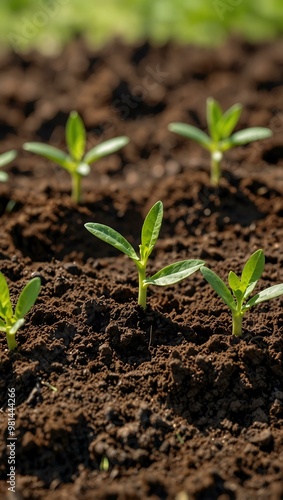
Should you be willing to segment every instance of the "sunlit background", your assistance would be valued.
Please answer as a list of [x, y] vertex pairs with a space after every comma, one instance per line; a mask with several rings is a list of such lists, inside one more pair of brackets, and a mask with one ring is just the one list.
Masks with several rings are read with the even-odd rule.
[[76, 35], [83, 35], [92, 43], [100, 45], [115, 36], [119, 36], [130, 42], [146, 38], [156, 43], [163, 43], [172, 38], [181, 42], [192, 42], [200, 44], [218, 44], [230, 34], [240, 34], [250, 40], [261, 40], [274, 38], [283, 32], [283, 11], [282, 0], [140, 0], [2, 0], [0, 8], [0, 37], [1, 47], [10, 46], [17, 51], [24, 51], [31, 47], [36, 47], [47, 53], [53, 53], [64, 43]]

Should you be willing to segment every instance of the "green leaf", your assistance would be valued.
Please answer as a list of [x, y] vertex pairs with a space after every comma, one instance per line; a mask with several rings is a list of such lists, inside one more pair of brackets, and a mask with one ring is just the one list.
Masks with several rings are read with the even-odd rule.
[[232, 310], [236, 310], [236, 304], [231, 293], [225, 284], [213, 271], [206, 267], [202, 267], [201, 272], [206, 280], [212, 287], [216, 293], [220, 296], [226, 305]]
[[139, 259], [135, 251], [129, 242], [119, 233], [113, 229], [108, 226], [102, 224], [96, 223], [91, 223], [91, 222], [84, 225], [87, 230], [95, 236], [103, 241], [116, 248], [134, 260], [139, 261]]
[[230, 287], [233, 291], [240, 290], [241, 290], [241, 285], [242, 285], [241, 281], [237, 275], [232, 271], [230, 271], [228, 275], [228, 283]]
[[161, 201], [157, 201], [152, 207], [148, 213], [144, 221], [142, 228], [141, 238], [141, 242], [142, 252], [144, 257], [148, 257], [151, 253], [158, 238], [162, 222], [163, 214], [163, 205]]
[[242, 105], [240, 104], [235, 104], [227, 110], [222, 116], [221, 123], [220, 135], [222, 140], [223, 139], [229, 137], [232, 132], [236, 126], [239, 120], [242, 110]]
[[0, 317], [0, 331], [6, 331], [7, 327], [6, 328], [6, 324]]
[[23, 150], [34, 153], [46, 158], [51, 161], [61, 166], [70, 172], [73, 167], [73, 163], [68, 155], [62, 151], [52, 146], [34, 142], [32, 142], [23, 144]]
[[14, 335], [18, 330], [25, 322], [26, 321], [22, 318], [21, 318], [17, 320], [10, 329], [9, 333], [12, 335]]
[[248, 299], [247, 298], [253, 291], [256, 286], [258, 281], [256, 280], [247, 287], [244, 294], [244, 299]]
[[[240, 303], [241, 305], [243, 300], [243, 295], [244, 295], [242, 291], [238, 289], [234, 291], [233, 292], [233, 293], [236, 299], [236, 301], [239, 307]], [[241, 306], [242, 308], [242, 305]]]
[[14, 316], [17, 320], [23, 318], [29, 312], [31, 308], [34, 304], [38, 296], [40, 290], [41, 282], [39, 276], [29, 281], [22, 291], [17, 302]]
[[217, 142], [221, 139], [220, 130], [222, 115], [222, 111], [218, 103], [212, 98], [208, 98], [207, 101], [207, 106], [206, 111], [208, 128], [210, 135], [215, 142]]
[[162, 286], [171, 285], [177, 283], [182, 280], [188, 277], [195, 272], [201, 268], [205, 263], [204, 261], [200, 260], [184, 260], [172, 264], [162, 269], [151, 277], [143, 280], [143, 285], [147, 285], [154, 284], [152, 285]]
[[127, 136], [121, 136], [116, 138], [105, 141], [91, 149], [84, 157], [84, 162], [90, 164], [105, 156], [109, 155], [116, 152], [123, 147], [128, 144], [129, 140]]
[[17, 151], [16, 150], [13, 150], [6, 152], [0, 155], [0, 168], [6, 165], [11, 162], [15, 159], [17, 155]]
[[272, 136], [272, 131], [269, 129], [261, 127], [252, 127], [254, 128], [250, 128], [239, 131], [233, 134], [228, 140], [230, 148], [234, 146], [243, 145], [254, 141], [261, 140], [268, 138]]
[[260, 303], [276, 298], [282, 295], [283, 293], [283, 283], [280, 284], [276, 285], [275, 285], [266, 289], [266, 290], [260, 292], [250, 299], [247, 303], [245, 307], [245, 308], [249, 308]]
[[11, 303], [9, 290], [7, 282], [3, 274], [0, 271], [0, 316], [4, 319], [8, 319], [12, 318], [13, 314], [12, 306]]
[[262, 249], [259, 249], [250, 256], [243, 269], [241, 277], [241, 282], [244, 287], [244, 292], [249, 285], [258, 280], [261, 276], [263, 272], [265, 263], [265, 259], [264, 254]]
[[66, 141], [70, 155], [77, 163], [81, 160], [84, 154], [86, 145], [86, 132], [84, 124], [80, 116], [76, 111], [72, 111], [67, 121], [66, 128]]
[[191, 125], [186, 124], [177, 122], [173, 123], [169, 123], [168, 129], [172, 132], [193, 140], [195, 141], [207, 149], [210, 149], [211, 143], [212, 142], [210, 138], [206, 133]]

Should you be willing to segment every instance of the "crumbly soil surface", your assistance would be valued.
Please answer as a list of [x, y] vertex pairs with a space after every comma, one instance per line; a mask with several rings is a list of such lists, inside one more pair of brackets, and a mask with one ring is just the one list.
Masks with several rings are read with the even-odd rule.
[[[283, 282], [283, 109], [283, 41], [253, 45], [234, 39], [221, 48], [205, 49], [169, 44], [163, 47], [125, 46], [118, 41], [96, 52], [77, 39], [57, 58], [46, 58], [34, 53], [23, 56], [8, 54], [0, 56], [0, 93], [1, 151], [19, 148], [18, 158], [7, 168], [9, 182], [0, 186], [0, 269], [9, 282], [13, 303], [30, 277], [41, 276], [42, 286], [40, 296], [17, 335], [18, 351], [8, 352], [4, 333], [0, 340], [0, 422], [1, 426], [0, 495], [2, 499], [89, 500], [279, 500], [283, 498], [283, 383], [282, 366], [283, 330], [282, 297], [251, 310], [244, 319], [242, 339], [231, 336], [231, 314], [198, 272], [175, 286], [149, 289], [147, 311], [137, 307], [137, 275], [134, 263], [87, 232], [83, 223], [95, 221], [113, 226], [138, 248], [142, 220], [155, 200], [164, 201], [164, 218], [159, 240], [149, 262], [149, 275], [173, 261], [200, 257], [225, 280], [230, 269], [239, 273], [250, 254], [260, 247], [266, 252], [266, 267], [257, 289]], [[205, 129], [205, 99], [213, 95], [225, 109], [238, 101], [245, 105], [238, 127], [269, 126], [275, 134], [270, 139], [227, 152], [220, 186], [217, 190], [209, 185], [209, 157], [197, 144], [168, 132], [167, 125], [173, 121], [184, 121]], [[131, 143], [120, 152], [96, 163], [84, 184], [84, 202], [78, 207], [70, 199], [70, 180], [66, 172], [46, 160], [21, 151], [24, 141], [44, 141], [64, 149], [64, 126], [70, 110], [77, 109], [87, 125], [89, 148], [102, 140], [126, 134]], [[16, 493], [8, 492], [7, 476], [9, 470], [8, 388], [16, 391]]]

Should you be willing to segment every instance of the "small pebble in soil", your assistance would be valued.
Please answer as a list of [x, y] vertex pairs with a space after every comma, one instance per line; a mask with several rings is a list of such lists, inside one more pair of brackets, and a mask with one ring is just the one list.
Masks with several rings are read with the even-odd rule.
[[102, 344], [98, 349], [100, 357], [100, 361], [107, 365], [111, 364], [112, 360], [112, 356], [113, 352], [110, 346], [106, 343]]
[[273, 436], [270, 430], [271, 429], [265, 429], [255, 434], [249, 438], [249, 441], [253, 444], [263, 448], [269, 447], [272, 445], [273, 441]]

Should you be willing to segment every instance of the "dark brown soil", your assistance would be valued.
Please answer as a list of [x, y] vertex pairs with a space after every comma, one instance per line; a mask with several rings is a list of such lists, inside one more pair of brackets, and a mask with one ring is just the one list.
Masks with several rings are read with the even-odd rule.
[[[283, 281], [283, 169], [283, 41], [257, 46], [234, 40], [217, 50], [169, 45], [156, 49], [147, 45], [128, 47], [116, 42], [96, 53], [77, 40], [54, 60], [37, 55], [1, 55], [0, 115], [1, 119], [1, 151], [20, 146], [27, 140], [47, 141], [54, 146], [64, 147], [64, 126], [70, 110], [76, 108], [86, 122], [90, 146], [102, 140], [126, 133], [131, 143], [119, 153], [97, 163], [84, 185], [85, 203], [78, 207], [69, 200], [70, 181], [66, 173], [49, 162], [20, 151], [17, 160], [8, 169], [10, 182], [0, 186], [1, 231], [0, 245], [1, 271], [8, 279], [13, 301], [32, 275], [42, 277], [41, 295], [18, 334], [18, 352], [8, 353], [4, 334], [0, 341], [1, 430], [0, 495], [2, 499], [163, 500], [279, 500], [283, 498], [283, 385], [282, 366], [283, 330], [282, 298], [263, 304], [245, 316], [243, 338], [232, 338], [230, 314], [198, 272], [180, 284], [166, 288], [150, 288], [146, 313], [137, 307], [137, 276], [132, 262], [85, 231], [84, 222], [97, 221], [114, 226], [137, 247], [143, 218], [152, 204], [159, 199], [164, 202], [164, 220], [160, 237], [150, 261], [150, 273], [175, 260], [201, 258], [225, 279], [229, 270], [239, 271], [251, 253], [261, 247], [266, 253], [266, 268], [258, 289]], [[227, 153], [223, 178], [217, 191], [209, 186], [209, 157], [197, 145], [167, 131], [169, 121], [185, 121], [205, 129], [205, 100], [209, 95], [218, 99], [224, 108], [241, 101], [245, 107], [239, 126], [270, 126], [274, 137]], [[16, 494], [8, 493], [7, 402], [9, 387], [16, 389]]]

